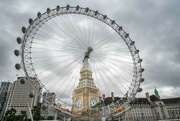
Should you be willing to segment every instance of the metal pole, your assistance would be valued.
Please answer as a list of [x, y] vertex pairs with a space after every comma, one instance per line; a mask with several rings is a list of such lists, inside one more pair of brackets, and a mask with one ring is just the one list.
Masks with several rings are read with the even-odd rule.
[[30, 114], [30, 117], [31, 121], [33, 121], [33, 116], [32, 115], [31, 108], [29, 106], [28, 101], [27, 103]]

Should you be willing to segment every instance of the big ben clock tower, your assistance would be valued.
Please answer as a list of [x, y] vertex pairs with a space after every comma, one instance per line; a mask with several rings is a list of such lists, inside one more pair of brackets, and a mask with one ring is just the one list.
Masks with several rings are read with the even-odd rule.
[[75, 113], [79, 114], [83, 111], [85, 111], [92, 108], [90, 107], [94, 105], [98, 102], [99, 102], [99, 98], [100, 94], [99, 95], [99, 90], [94, 83], [92, 75], [92, 71], [91, 69], [88, 61], [90, 53], [91, 52], [93, 51], [91, 47], [89, 47], [87, 53], [86, 51], [85, 56], [83, 62], [83, 66], [80, 72], [80, 76], [79, 83], [75, 89], [73, 93], [72, 101], [73, 107], [72, 111]]

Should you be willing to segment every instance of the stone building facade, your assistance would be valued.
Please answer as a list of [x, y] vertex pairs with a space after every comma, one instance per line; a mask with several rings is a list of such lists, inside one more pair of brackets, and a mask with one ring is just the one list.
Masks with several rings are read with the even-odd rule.
[[[9, 109], [13, 108], [16, 109], [17, 113], [17, 114], [21, 114], [20, 113], [22, 110], [27, 112], [28, 115], [29, 113], [29, 107], [32, 108], [33, 106], [37, 106], [40, 98], [39, 94], [36, 89], [32, 86], [32, 84], [36, 86], [37, 90], [38, 88], [40, 92], [41, 90], [40, 84], [39, 82], [36, 78], [32, 77], [31, 76], [31, 81], [27, 79], [29, 78], [24, 77], [17, 77], [17, 79], [18, 80], [14, 81], [10, 94], [10, 95], [6, 109], [6, 110]], [[32, 91], [34, 94], [33, 98], [30, 98], [29, 95]], [[22, 80], [23, 78], [23, 82], [21, 82]]]
[[[147, 121], [157, 121], [164, 120], [162, 121], [176, 120], [176, 121], [180, 120], [180, 97], [176, 98], [160, 99], [160, 96], [156, 94], [150, 96], [149, 93], [146, 93], [146, 97], [144, 98], [137, 98], [132, 102], [128, 105], [130, 105], [130, 109], [122, 114], [121, 116], [113, 117], [108, 118], [110, 119], [106, 119], [109, 121]], [[112, 103], [112, 97], [106, 97], [103, 101], [104, 105], [107, 105]], [[119, 97], [115, 97], [114, 96], [115, 100], [119, 100], [121, 98]]]
[[154, 95], [149, 96], [149, 93], [146, 93], [146, 98], [138, 98], [134, 101], [130, 103], [131, 109], [126, 112], [120, 117], [116, 117], [116, 120], [120, 120], [120, 119], [124, 121], [153, 121], [166, 120], [173, 119], [180, 120], [180, 97], [176, 98], [160, 99], [158, 96]]

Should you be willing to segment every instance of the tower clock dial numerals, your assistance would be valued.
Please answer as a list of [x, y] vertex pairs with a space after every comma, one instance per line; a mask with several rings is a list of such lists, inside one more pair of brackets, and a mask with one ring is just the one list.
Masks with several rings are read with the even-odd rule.
[[81, 98], [77, 98], [75, 104], [77, 109], [78, 107], [78, 109], [81, 108], [82, 104], [82, 99]]
[[90, 101], [90, 106], [94, 106], [97, 102], [96, 98], [91, 98]]

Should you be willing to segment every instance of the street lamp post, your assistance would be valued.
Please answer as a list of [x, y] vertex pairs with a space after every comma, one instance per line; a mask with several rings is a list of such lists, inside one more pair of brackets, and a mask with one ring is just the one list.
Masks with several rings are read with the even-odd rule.
[[31, 99], [31, 103], [30, 108], [28, 102], [27, 103], [30, 114], [30, 117], [31, 121], [33, 121], [33, 117], [31, 109], [32, 109], [32, 105], [34, 96], [35, 96], [34, 92], [30, 92], [29, 95], [29, 96]]

